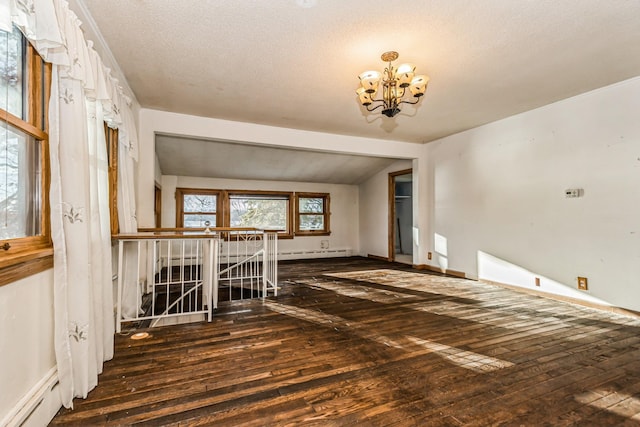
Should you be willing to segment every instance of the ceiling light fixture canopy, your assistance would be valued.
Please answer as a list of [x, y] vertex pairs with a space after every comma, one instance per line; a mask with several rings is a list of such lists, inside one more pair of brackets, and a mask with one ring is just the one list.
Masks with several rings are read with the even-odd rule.
[[[417, 104], [425, 93], [429, 79], [427, 75], [415, 75], [416, 66], [407, 62], [394, 67], [392, 63], [400, 55], [394, 51], [382, 53], [381, 59], [388, 64], [382, 73], [375, 71], [365, 71], [358, 76], [360, 80], [360, 87], [356, 90], [360, 103], [370, 112], [382, 107], [382, 114], [388, 117], [393, 117], [400, 112], [399, 104]], [[413, 101], [404, 99], [407, 87], [413, 96]], [[382, 84], [382, 98], [374, 99], [378, 91], [380, 84]]]

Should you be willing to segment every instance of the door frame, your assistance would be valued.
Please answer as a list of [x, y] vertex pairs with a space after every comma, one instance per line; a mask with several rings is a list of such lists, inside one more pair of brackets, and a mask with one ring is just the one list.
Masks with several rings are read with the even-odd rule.
[[388, 260], [393, 262], [395, 259], [395, 243], [396, 223], [395, 192], [395, 181], [397, 176], [409, 174], [413, 175], [413, 168], [388, 173], [388, 213], [389, 211], [388, 219]]
[[162, 190], [160, 186], [156, 182], [154, 189], [154, 223], [155, 221], [154, 228], [162, 228], [162, 214], [161, 216], [162, 210]]

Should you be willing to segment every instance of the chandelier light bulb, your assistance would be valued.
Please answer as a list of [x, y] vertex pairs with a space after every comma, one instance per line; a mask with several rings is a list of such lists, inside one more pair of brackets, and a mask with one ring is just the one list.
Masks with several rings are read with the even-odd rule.
[[366, 106], [370, 105], [372, 103], [371, 94], [366, 91], [364, 87], [361, 87], [356, 90], [357, 95], [358, 94], [361, 105]]
[[[409, 63], [403, 63], [394, 68], [393, 63], [399, 56], [394, 50], [382, 54], [381, 59], [388, 64], [383, 72], [373, 71], [365, 71], [358, 76], [360, 80], [360, 86], [356, 91], [360, 104], [370, 112], [382, 108], [382, 114], [388, 117], [393, 117], [400, 112], [399, 104], [417, 104], [426, 91], [429, 77], [422, 75], [415, 75], [416, 65]], [[381, 84], [382, 86], [382, 98], [374, 99]], [[413, 100], [404, 98], [409, 93], [413, 96]], [[404, 90], [409, 87], [409, 91]]]
[[398, 66], [396, 73], [396, 78], [398, 82], [398, 86], [404, 88], [409, 86], [415, 74], [415, 65], [411, 64], [406, 64], [406, 63]]
[[377, 90], [381, 77], [381, 73], [377, 71], [365, 71], [358, 76], [361, 82], [362, 87], [364, 88], [367, 93], [374, 94]]

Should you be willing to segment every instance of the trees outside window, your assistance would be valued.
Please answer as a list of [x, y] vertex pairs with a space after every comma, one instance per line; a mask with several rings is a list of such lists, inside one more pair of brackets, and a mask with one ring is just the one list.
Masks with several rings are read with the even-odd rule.
[[177, 214], [177, 227], [191, 228], [220, 227], [222, 223], [218, 214], [220, 202], [220, 191], [178, 188], [176, 192]]
[[278, 231], [287, 235], [290, 230], [289, 224], [290, 194], [229, 194], [229, 225], [232, 227], [249, 227], [272, 231]]
[[261, 230], [278, 231], [280, 238], [291, 238], [295, 235], [305, 236], [310, 235], [330, 235], [330, 212], [329, 207], [330, 195], [326, 193], [300, 193], [265, 191], [227, 190], [218, 190], [177, 188], [176, 193], [177, 228], [204, 228], [208, 220], [211, 227], [228, 227], [255, 228]]
[[211, 227], [231, 227], [254, 228], [262, 230], [277, 231], [282, 239], [292, 237], [292, 216], [291, 212], [293, 193], [285, 192], [252, 191], [236, 190], [218, 190], [178, 188], [176, 194], [177, 228], [205, 228], [208, 220]]
[[[3, 270], [25, 262], [44, 259], [41, 251], [51, 251], [48, 197], [49, 190], [47, 109], [50, 90], [51, 68], [42, 59], [16, 28], [11, 33], [0, 31], [0, 248], [0, 284], [5, 282], [1, 276], [13, 273]], [[37, 272], [39, 266], [33, 266], [29, 273]], [[42, 262], [38, 261], [41, 267], [46, 268]], [[14, 274], [13, 280], [20, 277]]]
[[330, 234], [329, 221], [329, 194], [325, 193], [296, 193], [296, 235], [326, 235]]

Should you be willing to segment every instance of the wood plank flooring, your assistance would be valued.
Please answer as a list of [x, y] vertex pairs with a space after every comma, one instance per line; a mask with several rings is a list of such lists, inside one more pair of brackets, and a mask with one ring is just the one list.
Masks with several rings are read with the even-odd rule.
[[150, 339], [132, 341], [128, 334], [116, 336], [115, 359], [106, 363], [97, 387], [85, 400], [75, 399], [75, 410], [61, 410], [51, 425], [248, 426], [492, 426], [640, 426], [640, 320], [542, 298], [487, 284], [424, 273], [399, 265], [359, 258], [283, 262], [280, 266], [281, 294], [276, 298], [229, 303], [218, 311], [213, 322], [150, 329]]

